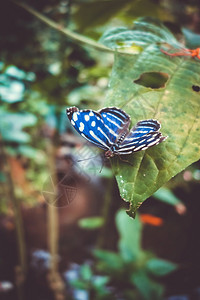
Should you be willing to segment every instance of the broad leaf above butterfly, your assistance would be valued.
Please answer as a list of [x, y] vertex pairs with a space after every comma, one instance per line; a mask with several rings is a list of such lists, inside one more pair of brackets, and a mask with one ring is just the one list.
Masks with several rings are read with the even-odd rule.
[[67, 115], [71, 123], [78, 133], [87, 140], [105, 151], [105, 157], [108, 158], [118, 155], [126, 155], [138, 151], [147, 149], [164, 141], [167, 137], [162, 135], [159, 131], [161, 127], [160, 123], [154, 119], [150, 119], [139, 121], [134, 127], [129, 130], [131, 120], [129, 115], [119, 108], [113, 107], [104, 108], [98, 111], [88, 110], [80, 110], [76, 107], [71, 107], [66, 110]]

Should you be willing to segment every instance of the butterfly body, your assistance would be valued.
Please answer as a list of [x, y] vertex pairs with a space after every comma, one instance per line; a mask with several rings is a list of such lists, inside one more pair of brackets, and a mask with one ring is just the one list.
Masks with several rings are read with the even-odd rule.
[[114, 107], [104, 108], [98, 111], [88, 110], [80, 110], [76, 107], [71, 107], [66, 110], [67, 115], [71, 123], [80, 135], [89, 141], [105, 151], [105, 157], [108, 158], [118, 155], [123, 155], [130, 154], [137, 151], [144, 150], [160, 143], [167, 138], [159, 132], [161, 125], [157, 120], [151, 119], [140, 121], [129, 131], [129, 128], [131, 120], [129, 115], [121, 109]]

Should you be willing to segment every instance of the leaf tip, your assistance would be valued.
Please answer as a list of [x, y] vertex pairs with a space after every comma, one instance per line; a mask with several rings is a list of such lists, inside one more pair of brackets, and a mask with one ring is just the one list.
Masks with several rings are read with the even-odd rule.
[[136, 217], [136, 208], [133, 208], [131, 204], [130, 203], [130, 207], [129, 210], [126, 210], [127, 215], [132, 218], [135, 219]]

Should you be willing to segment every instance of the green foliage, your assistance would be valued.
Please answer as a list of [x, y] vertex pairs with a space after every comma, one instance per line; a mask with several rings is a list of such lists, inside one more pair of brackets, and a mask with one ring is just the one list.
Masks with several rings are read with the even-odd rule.
[[[191, 89], [193, 85], [197, 85], [200, 81], [200, 62], [190, 58], [172, 58], [160, 52], [160, 48], [164, 42], [176, 47], [180, 46], [169, 30], [159, 23], [148, 19], [142, 19], [136, 22], [132, 30], [121, 28], [110, 30], [104, 34], [101, 40], [105, 45], [117, 48], [119, 49], [118, 40], [128, 47], [134, 44], [142, 46], [142, 53], [135, 55], [128, 55], [117, 53], [115, 56], [115, 60], [110, 82], [110, 89], [105, 102], [106, 106], [114, 106], [122, 108], [131, 116], [132, 126], [139, 120], [151, 118], [158, 119], [162, 125], [161, 133], [169, 138], [166, 141], [159, 145], [147, 150], [132, 154], [127, 157], [132, 165], [122, 162], [116, 158], [112, 159], [112, 163], [116, 176], [121, 196], [126, 201], [130, 202], [130, 209], [128, 213], [132, 216], [135, 216], [136, 209], [140, 206], [143, 201], [150, 196], [167, 181], [189, 165], [198, 160], [200, 147], [198, 140], [200, 123], [199, 104], [199, 95]], [[150, 72], [168, 76], [166, 83], [158, 88], [155, 88], [146, 83], [142, 85], [137, 83], [138, 79], [144, 74]]]
[[111, 275], [116, 271], [119, 273], [115, 275], [119, 278], [122, 272], [123, 274], [124, 262], [121, 256], [118, 254], [114, 252], [103, 250], [96, 249], [98, 250], [94, 250], [93, 252], [96, 258], [98, 258], [98, 269], [103, 272], [106, 270], [106, 272], [110, 275]]
[[140, 271], [139, 271], [132, 274], [131, 278], [131, 282], [135, 285], [138, 290], [139, 290], [143, 297], [142, 298], [146, 300], [157, 300], [161, 299], [163, 292], [163, 286], [154, 281], [149, 278], [144, 272]]
[[122, 256], [125, 261], [130, 261], [139, 259], [140, 256], [142, 256], [141, 241], [141, 235], [142, 227], [140, 222], [138, 218], [137, 217], [134, 223], [131, 218], [127, 218], [124, 216], [124, 212], [123, 211], [119, 213], [118, 213], [116, 217], [116, 222], [120, 235], [119, 248]]
[[96, 259], [94, 265], [85, 263], [81, 266], [79, 273], [78, 278], [69, 282], [74, 288], [86, 291], [92, 297], [96, 299], [117, 299], [115, 295], [120, 295], [121, 299], [134, 300], [142, 299], [147, 300], [157, 300], [162, 299], [164, 291], [164, 287], [160, 282], [160, 278], [169, 274], [176, 270], [179, 266], [177, 264], [155, 257], [153, 254], [143, 250], [141, 245], [142, 229], [142, 225], [137, 215], [134, 221], [121, 209], [116, 216], [116, 223], [119, 234], [118, 252], [115, 252], [108, 250], [97, 249], [93, 250], [93, 254]]
[[75, 289], [82, 290], [86, 291], [86, 292], [91, 298], [94, 297], [98, 300], [102, 299], [106, 299], [109, 295], [109, 293], [106, 287], [106, 283], [107, 284], [109, 280], [108, 276], [99, 276], [101, 275], [96, 276], [93, 272], [89, 264], [86, 263], [81, 266], [78, 279], [71, 280], [70, 283]]
[[106, 46], [113, 49], [117, 49], [122, 47], [129, 47], [133, 45], [142, 46], [142, 48], [146, 48], [148, 46], [152, 44], [159, 43], [159, 44], [164, 43], [168, 43], [174, 46], [180, 46], [180, 45], [173, 35], [160, 21], [150, 18], [144, 17], [146, 18], [139, 18], [138, 20], [134, 21], [134, 25], [133, 30], [125, 27], [114, 28], [108, 30], [104, 33], [100, 39], [100, 42]]
[[24, 143], [29, 142], [31, 138], [29, 134], [23, 131], [23, 128], [28, 126], [32, 126], [36, 124], [37, 119], [33, 114], [29, 113], [11, 113], [3, 109], [0, 109], [0, 117], [1, 121], [0, 126], [0, 132], [2, 137], [4, 141], [9, 142]]
[[[110, 282], [117, 286], [121, 286], [123, 281], [132, 288], [132, 299], [144, 299], [149, 300], [160, 299], [164, 291], [163, 287], [157, 280], [157, 278], [167, 275], [177, 269], [177, 265], [174, 263], [154, 257], [153, 254], [143, 250], [141, 244], [142, 226], [137, 215], [134, 221], [126, 215], [125, 211], [118, 211], [116, 218], [116, 222], [120, 237], [118, 247], [118, 253], [104, 250], [95, 250], [94, 255], [98, 260], [97, 265], [97, 269], [110, 277]], [[126, 291], [121, 291], [122, 295]], [[138, 297], [138, 292], [140, 296]]]
[[171, 272], [175, 271], [177, 267], [176, 264], [172, 263], [168, 261], [156, 258], [153, 258], [148, 261], [146, 266], [149, 272], [153, 274], [153, 275], [160, 276], [164, 276]]
[[[170, 17], [170, 12], [167, 13], [166, 10], [164, 11], [161, 6], [160, 6], [152, 0], [142, 0], [138, 1], [126, 0], [110, 0], [106, 1], [97, 0], [93, 1], [81, 1], [72, 14], [74, 22], [78, 28], [78, 31], [87, 33], [91, 36], [98, 36], [100, 32], [111, 24], [117, 20], [115, 19], [121, 20], [125, 23], [131, 24], [132, 20], [139, 17], [148, 15], [149, 16], [156, 17], [162, 19], [168, 16]], [[87, 15], [87, 18], [84, 16]]]
[[[141, 18], [135, 21], [132, 29], [124, 27], [110, 29], [104, 33], [100, 41], [107, 47], [117, 50], [125, 49], [128, 55], [116, 53], [113, 71], [111, 75], [110, 86], [105, 103], [106, 106], [117, 106], [125, 109], [131, 116], [132, 124], [143, 118], [155, 118], [162, 122], [162, 133], [168, 136], [168, 140], [160, 145], [141, 153], [136, 153], [128, 157], [133, 166], [123, 163], [115, 158], [111, 160], [116, 176], [121, 195], [124, 200], [130, 202], [130, 215], [134, 216], [137, 209], [145, 199], [151, 195], [167, 181], [190, 164], [199, 158], [198, 152], [199, 148], [197, 143], [198, 129], [198, 95], [190, 88], [199, 82], [199, 62], [189, 58], [171, 58], [161, 53], [160, 49], [165, 43], [177, 48], [182, 46], [174, 36], [160, 21], [149, 18]], [[22, 58], [17, 62], [26, 69], [32, 68], [34, 72], [26, 72], [19, 68], [12, 65], [8, 67], [1, 65], [3, 88], [2, 100], [8, 103], [19, 102], [24, 100], [25, 89], [24, 82], [36, 80], [31, 85], [31, 98], [37, 101], [37, 112], [44, 117], [38, 110], [38, 106], [44, 107], [44, 101], [55, 105], [52, 118], [47, 114], [47, 123], [53, 122], [56, 129], [64, 128], [59, 115], [65, 104], [73, 104], [85, 107], [89, 104], [96, 107], [102, 106], [103, 96], [101, 85], [98, 86], [98, 75], [107, 77], [108, 71], [99, 63], [95, 63], [96, 59], [90, 52], [76, 46], [67, 39], [62, 39], [56, 32], [46, 28], [44, 32], [35, 30], [34, 40], [40, 40], [42, 45], [36, 47], [35, 57], [34, 61], [28, 62]], [[117, 15], [124, 20], [128, 14], [126, 10], [135, 12], [134, 17], [141, 15], [140, 6], [145, 3], [145, 9], [152, 8], [152, 0], [143, 0], [138, 4], [131, 1], [116, 1], [114, 9], [112, 0], [104, 2], [97, 1], [91, 2], [85, 1], [76, 6], [72, 13], [73, 19], [69, 26], [79, 27], [83, 30], [90, 30], [95, 25], [98, 30], [105, 30], [101, 26]], [[17, 127], [12, 125], [7, 131], [1, 128], [3, 139], [20, 143], [28, 142], [29, 137], [20, 127], [16, 135], [14, 133]], [[5, 86], [11, 90], [5, 76], [9, 77], [13, 85], [13, 80], [18, 81], [20, 95], [15, 98], [5, 96]], [[21, 148], [21, 153], [33, 158], [35, 149]], [[31, 103], [23, 106], [29, 111], [36, 110], [35, 104]], [[185, 30], [188, 43], [194, 41], [194, 36], [190, 35]], [[96, 18], [97, 12], [107, 9], [105, 15], [100, 14], [100, 19]], [[91, 10], [89, 19], [84, 18], [84, 11]], [[10, 93], [6, 95], [16, 95], [14, 92]], [[27, 19], [23, 17], [22, 23]], [[90, 80], [95, 78], [95, 83]], [[42, 52], [42, 56], [36, 54]]]
[[158, 199], [171, 205], [176, 205], [180, 203], [182, 203], [182, 201], [173, 194], [169, 189], [163, 187], [161, 188], [154, 193], [153, 196]]
[[9, 103], [15, 103], [24, 100], [25, 94], [25, 85], [34, 79], [34, 74], [30, 72], [27, 73], [21, 70], [15, 66], [9, 66], [6, 68], [3, 62], [0, 62], [0, 100]]
[[[130, 215], [134, 215], [137, 208], [150, 194], [170, 204], [176, 204], [180, 201], [168, 190], [161, 189], [154, 193], [158, 188], [180, 171], [199, 158], [198, 130], [199, 126], [199, 95], [191, 89], [192, 85], [199, 85], [199, 61], [188, 58], [170, 58], [159, 51], [165, 43], [177, 48], [182, 46], [162, 23], [148, 18], [135, 20], [133, 29], [124, 27], [126, 23], [132, 26], [132, 19], [142, 15], [151, 15], [167, 19], [168, 12], [162, 13], [161, 0], [156, 2], [152, 0], [129, 1], [117, 0], [101, 1], [97, 0], [69, 1], [69, 8], [63, 0], [53, 5], [47, 0], [36, 2], [30, 0], [31, 5], [35, 6], [57, 22], [53, 31], [50, 26], [42, 26], [37, 19], [30, 19], [26, 11], [7, 1], [0, 13], [6, 16], [0, 19], [2, 23], [0, 38], [2, 46], [1, 54], [6, 64], [0, 64], [0, 101], [1, 137], [9, 155], [21, 155], [26, 164], [26, 178], [32, 186], [34, 202], [49, 173], [45, 148], [44, 128], [49, 132], [52, 145], [58, 150], [58, 141], [66, 130], [65, 107], [71, 105], [76, 105], [80, 107], [98, 109], [104, 105], [121, 107], [130, 114], [133, 126], [139, 119], [155, 118], [162, 122], [162, 133], [169, 136], [167, 141], [142, 153], [136, 153], [127, 157], [133, 166], [114, 158], [112, 162], [122, 197], [131, 203]], [[133, 221], [123, 212], [118, 212], [116, 220], [119, 236], [118, 251], [94, 250], [96, 261], [94, 266], [86, 263], [81, 267], [78, 279], [71, 282], [74, 287], [88, 291], [89, 299], [113, 299], [112, 289], [118, 292], [118, 298], [131, 299], [162, 299], [163, 287], [160, 283], [160, 277], [165, 276], [177, 268], [176, 264], [157, 258], [152, 254], [142, 249], [141, 244], [142, 227], [138, 217]], [[105, 83], [109, 74], [112, 61], [109, 55], [80, 47], [78, 39], [73, 42], [66, 37], [61, 36], [62, 26], [89, 33], [90, 36], [97, 37], [113, 24], [120, 24], [119, 28], [111, 29], [103, 34], [100, 42], [116, 51], [114, 66], [111, 76], [110, 85], [106, 101], [104, 99], [106, 87]], [[79, 225], [86, 229], [97, 229], [103, 224], [102, 219], [94, 217], [80, 220]], [[199, 36], [185, 29], [183, 29], [188, 48], [199, 46]], [[6, 175], [0, 172], [0, 183], [6, 184]], [[186, 4], [179, 2], [179, 8]], [[118, 52], [124, 50], [124, 55]], [[26, 202], [32, 197], [26, 197]], [[4, 208], [8, 207], [6, 202]]]
[[80, 219], [78, 223], [81, 228], [90, 229], [90, 230], [95, 229], [102, 227], [102, 226], [104, 222], [103, 218], [101, 217], [88, 217], [90, 218], [86, 218]]

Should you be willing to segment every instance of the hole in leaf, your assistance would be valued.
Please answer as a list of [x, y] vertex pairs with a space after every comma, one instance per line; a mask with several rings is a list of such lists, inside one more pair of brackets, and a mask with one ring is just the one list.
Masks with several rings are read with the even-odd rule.
[[193, 91], [198, 92], [200, 91], [200, 86], [194, 85], [192, 87]]
[[141, 75], [138, 80], [134, 80], [134, 83], [150, 88], [155, 89], [164, 88], [166, 83], [169, 78], [169, 76], [167, 73], [161, 72], [146, 72], [142, 74]]

